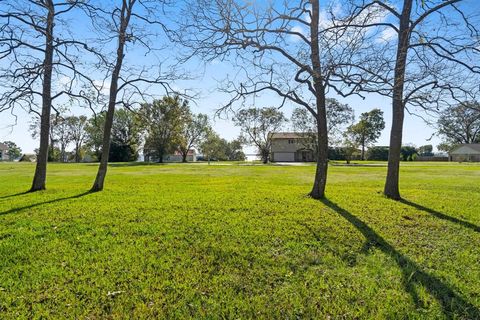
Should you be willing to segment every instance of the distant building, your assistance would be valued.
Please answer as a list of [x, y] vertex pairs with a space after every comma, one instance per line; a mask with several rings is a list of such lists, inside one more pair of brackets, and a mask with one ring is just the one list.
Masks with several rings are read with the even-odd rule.
[[[176, 151], [172, 154], [170, 154], [163, 156], [163, 162], [182, 162], [183, 159], [181, 154], [180, 151]], [[145, 162], [158, 162], [158, 157], [153, 156], [152, 154], [153, 153], [148, 150], [144, 149], [144, 153], [143, 158]], [[186, 161], [189, 162], [193, 162], [197, 161], [197, 154], [195, 150], [194, 149], [190, 149], [187, 154]]]
[[23, 154], [19, 160], [21, 162], [36, 162], [37, 158], [36, 154]]
[[459, 145], [455, 148], [449, 153], [450, 161], [461, 162], [480, 162], [480, 144], [461, 144], [463, 145]]
[[[176, 151], [172, 154], [170, 154], [163, 157], [163, 161], [166, 162], [182, 162], [182, 153], [181, 155], [180, 151]], [[186, 161], [189, 162], [194, 162], [197, 160], [196, 157], [196, 151], [193, 149], [189, 149], [187, 153]]]
[[311, 162], [315, 160], [314, 151], [311, 145], [309, 137], [302, 133], [288, 132], [280, 132], [276, 133], [269, 133], [272, 140], [271, 145], [271, 161], [276, 162]]
[[10, 160], [9, 158], [8, 151], [9, 149], [7, 145], [3, 143], [0, 143], [0, 161], [6, 161]]

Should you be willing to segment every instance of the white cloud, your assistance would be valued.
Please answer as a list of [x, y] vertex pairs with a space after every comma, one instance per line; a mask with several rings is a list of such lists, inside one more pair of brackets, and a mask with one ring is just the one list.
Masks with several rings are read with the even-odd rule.
[[381, 32], [379, 36], [376, 40], [379, 43], [385, 42], [389, 42], [397, 37], [397, 33], [394, 29], [390, 28], [386, 28]]
[[70, 77], [66, 76], [61, 76], [58, 81], [61, 86], [64, 86], [69, 85], [72, 80]]
[[94, 80], [93, 82], [96, 88], [104, 95], [108, 95], [109, 93], [110, 88], [110, 84], [106, 81], [98, 80]]
[[[308, 36], [307, 32], [304, 27], [300, 26], [295, 26], [290, 29], [291, 32], [295, 32], [305, 36]], [[292, 35], [294, 34], [290, 35], [290, 40], [293, 42], [297, 42], [301, 41], [301, 37], [297, 35]]]

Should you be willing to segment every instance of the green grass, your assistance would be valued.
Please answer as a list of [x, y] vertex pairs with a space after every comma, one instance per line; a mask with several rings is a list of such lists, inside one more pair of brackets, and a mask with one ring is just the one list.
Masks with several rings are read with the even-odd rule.
[[0, 318], [87, 318], [91, 319], [118, 318], [273, 318], [396, 319], [401, 318], [480, 319], [480, 166], [471, 164], [429, 163], [403, 163], [401, 175], [404, 202], [394, 202], [381, 195], [386, 168], [330, 166], [326, 201], [317, 201], [306, 197], [313, 180], [314, 167], [227, 165], [114, 165], [110, 166], [104, 193], [86, 194], [95, 176], [96, 165], [50, 164], [48, 176], [48, 191], [31, 194], [22, 194], [29, 187], [34, 168], [32, 164], [0, 163]]

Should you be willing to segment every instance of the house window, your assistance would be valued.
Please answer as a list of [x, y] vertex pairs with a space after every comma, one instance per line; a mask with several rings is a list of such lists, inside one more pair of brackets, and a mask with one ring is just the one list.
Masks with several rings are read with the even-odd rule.
[[295, 140], [293, 139], [289, 139], [288, 142], [288, 144], [295, 144]]

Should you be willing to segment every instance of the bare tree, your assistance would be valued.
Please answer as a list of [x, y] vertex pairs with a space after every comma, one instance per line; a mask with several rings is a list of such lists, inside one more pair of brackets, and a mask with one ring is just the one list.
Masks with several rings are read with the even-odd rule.
[[[75, 38], [70, 31], [72, 26], [62, 17], [77, 9], [84, 1], [74, 1], [56, 2], [52, 0], [32, 0], [30, 1], [0, 1], [0, 57], [3, 66], [0, 70], [0, 79], [1, 85], [4, 89], [0, 96], [0, 111], [9, 110], [14, 113], [16, 108], [22, 108], [35, 113], [40, 117], [40, 144], [35, 173], [30, 191], [45, 190], [46, 175], [50, 134], [50, 130], [52, 103], [65, 97], [73, 99], [86, 99], [81, 85], [77, 91], [73, 84], [93, 85], [92, 81], [81, 69], [81, 64], [78, 59], [80, 53], [85, 56], [85, 52], [95, 52], [89, 46]], [[37, 105], [41, 105], [41, 111], [37, 110]]]
[[[372, 76], [369, 82], [360, 76], [349, 84], [359, 91], [378, 93], [392, 98], [392, 120], [387, 177], [383, 194], [392, 199], [400, 199], [399, 182], [399, 169], [405, 111], [421, 116], [417, 111], [434, 112], [459, 101], [471, 99], [478, 84], [480, 53], [480, 35], [477, 29], [480, 22], [478, 13], [468, 9], [474, 1], [462, 0], [426, 0], [422, 1], [404, 0], [397, 6], [385, 1], [367, 1], [351, 1], [357, 4], [346, 24], [351, 28], [367, 28], [373, 33], [378, 32], [378, 38], [371, 51], [362, 52], [361, 56], [369, 56], [371, 62], [367, 63], [353, 59], [346, 66]], [[387, 18], [383, 21], [365, 24], [355, 22], [354, 17], [363, 15], [373, 8], [379, 8], [385, 11]]]
[[[327, 126], [329, 145], [337, 145], [341, 143], [344, 129], [354, 121], [354, 110], [347, 104], [343, 104], [333, 98], [326, 98]], [[293, 130], [302, 136], [301, 140], [304, 147], [309, 149], [316, 150], [318, 149], [317, 140], [317, 126], [315, 118], [312, 115], [306, 108], [298, 107], [293, 110], [291, 119]]]
[[[313, 188], [310, 194], [313, 198], [324, 198], [328, 164], [328, 135], [326, 105], [326, 97], [329, 90], [344, 96], [355, 93], [345, 85], [344, 79], [349, 71], [337, 72], [342, 62], [348, 62], [354, 53], [361, 48], [368, 34], [362, 29], [337, 29], [329, 27], [336, 18], [335, 6], [328, 6], [330, 1], [321, 2], [326, 6], [321, 10], [319, 0], [304, 1], [262, 2], [248, 2], [232, 0], [198, 0], [190, 4], [185, 14], [178, 40], [190, 49], [191, 55], [200, 56], [207, 60], [220, 59], [228, 59], [234, 62], [240, 71], [234, 79], [227, 78], [222, 86], [224, 91], [231, 94], [232, 98], [221, 111], [230, 110], [236, 102], [244, 103], [247, 97], [269, 91], [278, 95], [282, 100], [280, 107], [287, 103], [306, 108], [315, 117], [318, 143], [317, 157], [317, 166]], [[360, 24], [376, 18], [376, 14], [373, 10], [355, 19]]]
[[[161, 32], [168, 32], [167, 28], [158, 18], [168, 0], [122, 0], [120, 6], [100, 7], [89, 6], [90, 12], [97, 23], [97, 30], [106, 43], [116, 42], [116, 50], [113, 61], [105, 65], [105, 73], [109, 79], [109, 90], [108, 103], [103, 134], [102, 153], [96, 179], [90, 191], [103, 191], [107, 170], [113, 120], [116, 105], [120, 104], [129, 109], [133, 108], [136, 104], [141, 104], [151, 97], [148, 86], [159, 85], [167, 92], [175, 92], [170, 87], [168, 81], [177, 80], [175, 68], [168, 68], [168, 72], [162, 71], [162, 65], [159, 61], [157, 67], [145, 64], [135, 65], [129, 60], [125, 66], [128, 46], [132, 50], [142, 47], [145, 55], [161, 50], [163, 46]], [[157, 46], [160, 41], [161, 45]]]

